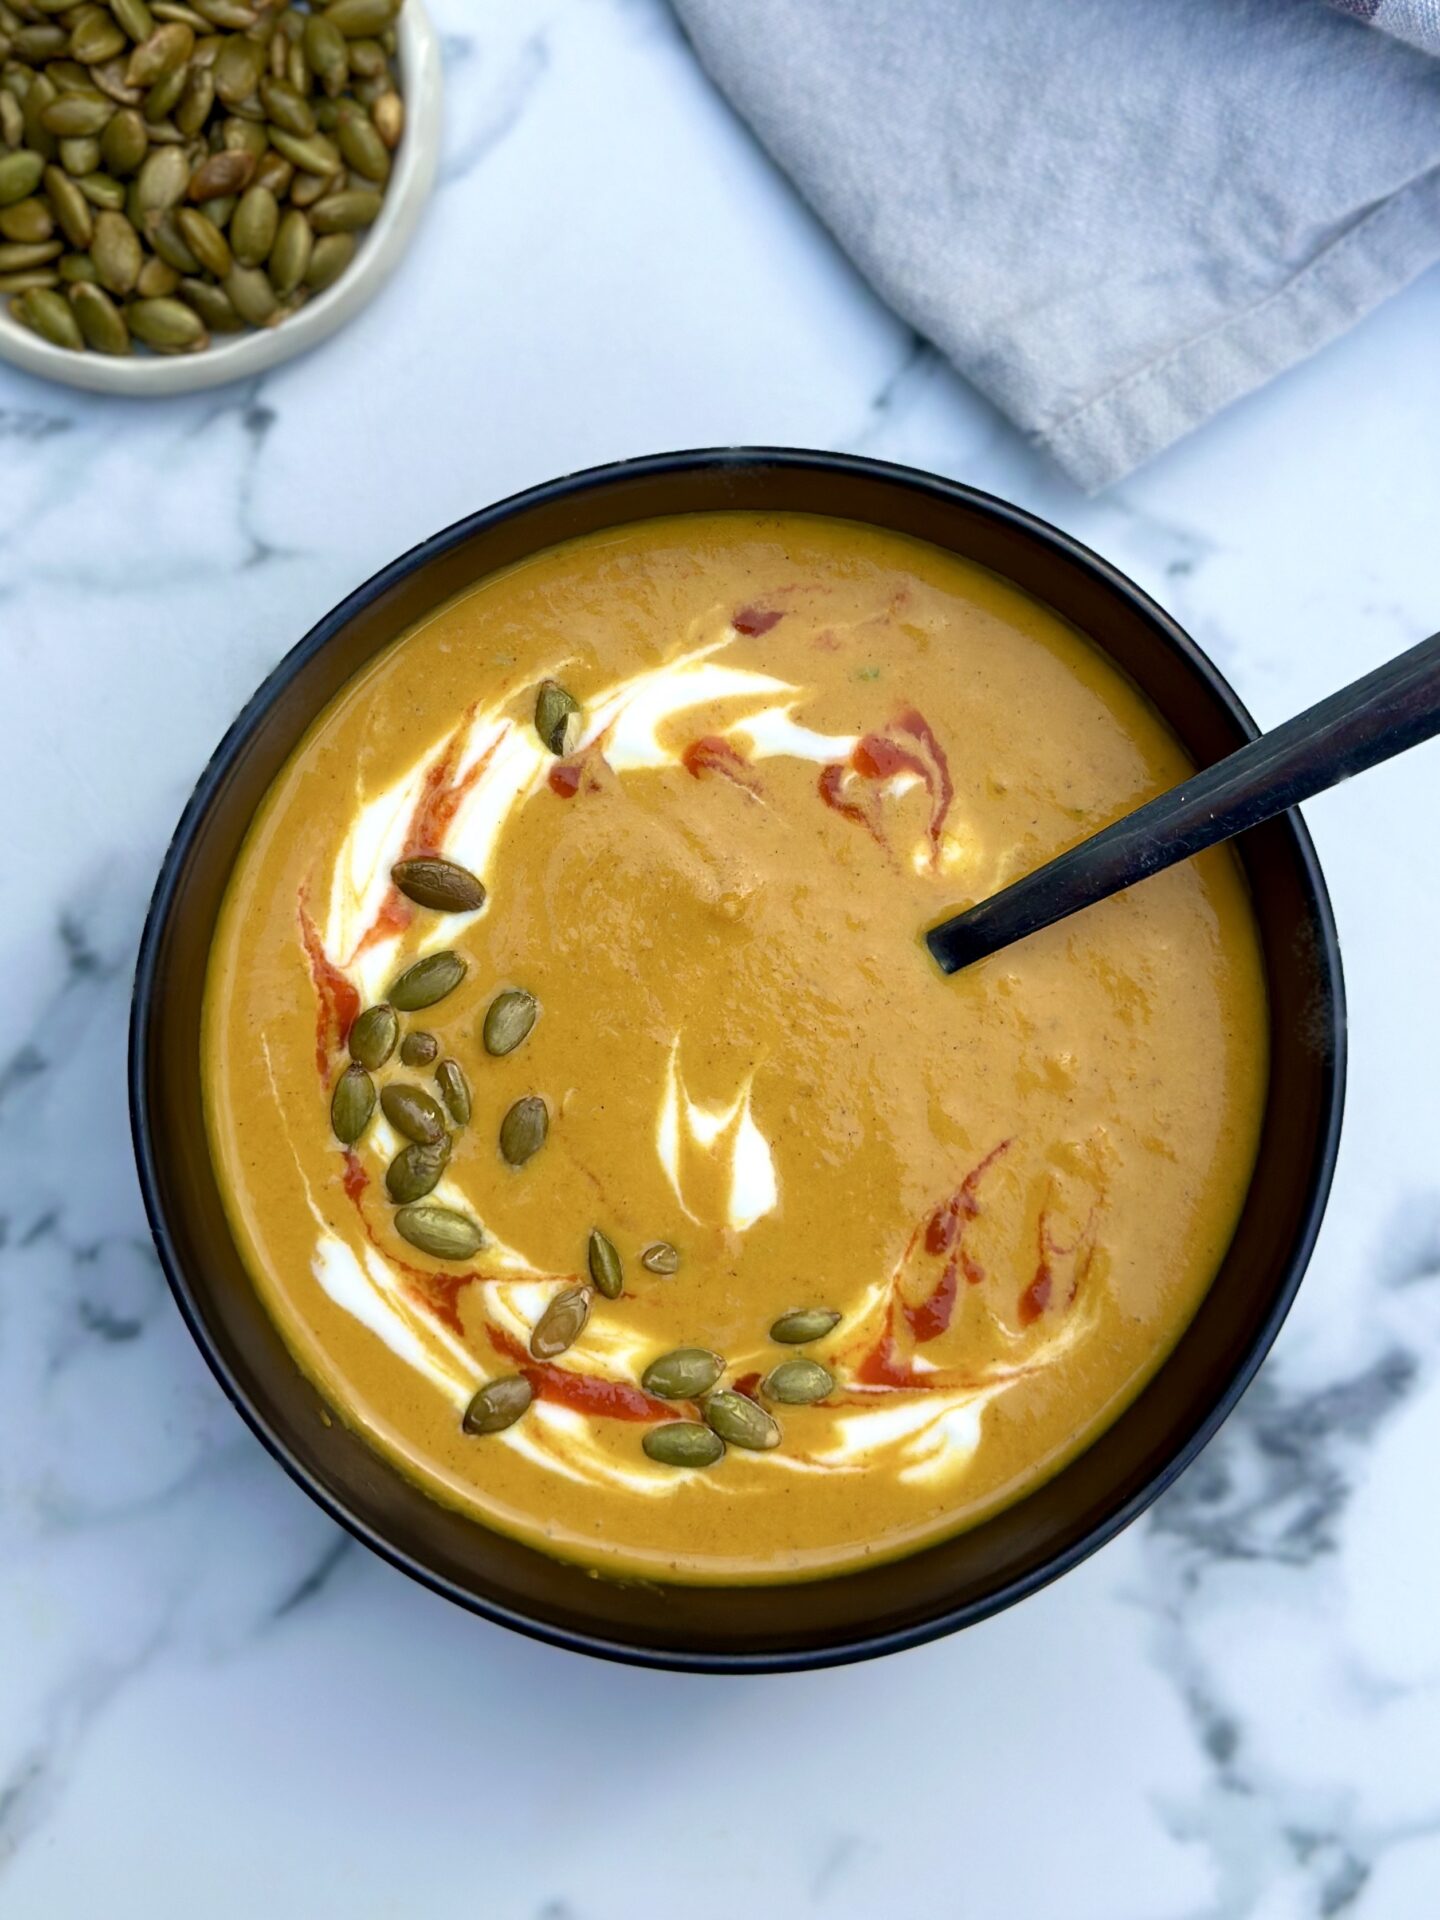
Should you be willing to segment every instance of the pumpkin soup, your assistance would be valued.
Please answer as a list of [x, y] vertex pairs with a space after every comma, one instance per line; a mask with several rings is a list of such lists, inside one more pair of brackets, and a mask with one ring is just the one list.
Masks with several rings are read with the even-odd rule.
[[1056, 616], [995, 576], [923, 543], [846, 522], [734, 513], [642, 523], [558, 547], [484, 580], [384, 649], [316, 719], [259, 811], [226, 895], [207, 982], [203, 1063], [212, 1150], [239, 1245], [270, 1312], [331, 1410], [434, 1495], [548, 1550], [620, 1574], [724, 1583], [813, 1577], [933, 1542], [1020, 1498], [1094, 1438], [1149, 1379], [1190, 1319], [1229, 1243], [1252, 1168], [1268, 1072], [1262, 960], [1238, 868], [1224, 849], [1174, 869], [946, 981], [927, 957], [922, 932], [1184, 777], [1187, 759], [1131, 684]]

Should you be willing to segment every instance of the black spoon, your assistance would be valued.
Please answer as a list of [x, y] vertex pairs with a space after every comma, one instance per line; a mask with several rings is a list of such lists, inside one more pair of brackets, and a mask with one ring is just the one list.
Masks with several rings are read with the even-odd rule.
[[931, 929], [925, 936], [930, 952], [947, 975], [1240, 832], [1440, 733], [1440, 634], [1435, 635], [1114, 823], [988, 899]]

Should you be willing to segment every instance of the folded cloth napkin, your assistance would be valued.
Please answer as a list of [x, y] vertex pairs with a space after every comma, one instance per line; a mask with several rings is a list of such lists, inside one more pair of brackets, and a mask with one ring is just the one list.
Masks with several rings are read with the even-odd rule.
[[1339, 10], [1381, 28], [1428, 52], [1440, 54], [1440, 0], [1330, 0]]
[[[673, 0], [701, 60], [881, 295], [1089, 491], [1115, 480], [1224, 406], [1336, 335], [1440, 257], [1440, 63], [1393, 36], [1421, 40], [1435, 23], [1431, 0], [1002, 0]], [[1346, 14], [1360, 11], [1392, 32], [1374, 33]]]

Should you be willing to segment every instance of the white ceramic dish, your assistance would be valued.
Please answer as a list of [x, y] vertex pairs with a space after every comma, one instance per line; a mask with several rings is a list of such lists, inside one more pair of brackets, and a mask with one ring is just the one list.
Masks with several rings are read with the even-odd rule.
[[59, 348], [21, 327], [8, 313], [8, 302], [0, 299], [0, 357], [34, 374], [90, 391], [139, 396], [162, 396], [195, 391], [263, 373], [320, 343], [361, 310], [394, 270], [410, 241], [434, 181], [440, 149], [442, 79], [439, 40], [420, 0], [407, 0], [398, 20], [400, 81], [406, 109], [406, 123], [379, 220], [364, 236], [352, 266], [338, 281], [278, 327], [217, 338], [209, 349], [189, 355], [163, 356], [140, 350], [125, 358]]

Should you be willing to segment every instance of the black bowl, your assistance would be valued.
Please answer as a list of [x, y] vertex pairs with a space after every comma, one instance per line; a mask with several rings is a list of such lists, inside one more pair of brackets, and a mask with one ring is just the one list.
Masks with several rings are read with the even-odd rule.
[[856, 1659], [917, 1644], [996, 1612], [1072, 1567], [1144, 1510], [1208, 1441], [1251, 1379], [1289, 1309], [1318, 1231], [1337, 1152], [1344, 1072], [1343, 982], [1333, 917], [1308, 834], [1294, 813], [1255, 830], [1238, 842], [1263, 940], [1272, 1023], [1271, 1082], [1255, 1174], [1232, 1245], [1192, 1324], [1147, 1389], [1090, 1448], [1036, 1492], [973, 1530], [897, 1561], [811, 1583], [765, 1587], [690, 1587], [600, 1578], [492, 1531], [434, 1502], [338, 1421], [326, 1424], [316, 1389], [297, 1367], [250, 1284], [228, 1227], [205, 1141], [199, 1066], [204, 969], [224, 888], [256, 805], [315, 715], [370, 656], [420, 616], [489, 572], [561, 540], [653, 516], [722, 509], [791, 510], [846, 518], [918, 536], [990, 568], [1049, 605], [1102, 648], [1147, 695], [1200, 766], [1253, 738], [1255, 726], [1224, 679], [1175, 623], [1118, 572], [1060, 532], [1007, 504], [945, 480], [863, 459], [793, 451], [720, 450], [634, 460], [547, 484], [465, 519], [390, 565], [319, 623], [281, 662], [227, 733], [185, 810], [160, 875], [140, 949], [129, 1052], [132, 1119], [141, 1183], [158, 1250], [181, 1310], [222, 1386], [264, 1444], [323, 1508], [398, 1568], [482, 1615], [563, 1646], [659, 1667], [723, 1671], [800, 1668]]

